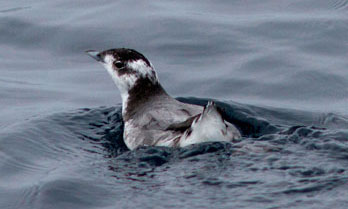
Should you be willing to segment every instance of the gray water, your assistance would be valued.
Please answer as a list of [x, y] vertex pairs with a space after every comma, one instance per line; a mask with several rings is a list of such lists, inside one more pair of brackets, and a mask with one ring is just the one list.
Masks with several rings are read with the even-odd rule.
[[[230, 208], [348, 208], [348, 183], [348, 57], [348, 0], [189, 1], [150, 1], [72, 1], [15, 1], [0, 1], [0, 208]], [[118, 47], [134, 48], [149, 58], [157, 70], [161, 83], [170, 94], [185, 102], [203, 105], [213, 98], [225, 109], [230, 121], [236, 124], [243, 134], [243, 139], [237, 143], [212, 143], [196, 145], [182, 149], [151, 147], [128, 151], [122, 141], [121, 98], [116, 88], [103, 68], [84, 54], [87, 49], [100, 50]]]

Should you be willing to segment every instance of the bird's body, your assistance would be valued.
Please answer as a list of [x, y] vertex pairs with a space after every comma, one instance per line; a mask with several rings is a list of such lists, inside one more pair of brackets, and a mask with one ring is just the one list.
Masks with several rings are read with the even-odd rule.
[[205, 107], [183, 103], [178, 101], [167, 94], [160, 84], [153, 66], [144, 56], [135, 50], [121, 48], [123, 49], [112, 49], [102, 52], [88, 51], [88, 54], [103, 64], [120, 90], [122, 99], [122, 114], [125, 126], [123, 135], [125, 143], [130, 149], [134, 149], [140, 146], [158, 146], [181, 147], [196, 143], [211, 141], [231, 141], [242, 136], [235, 126], [223, 119], [221, 112], [212, 101]]

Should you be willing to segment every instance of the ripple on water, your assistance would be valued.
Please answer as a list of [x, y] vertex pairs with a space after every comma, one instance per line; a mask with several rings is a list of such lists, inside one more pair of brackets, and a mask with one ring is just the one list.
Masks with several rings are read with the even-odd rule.
[[332, 3], [333, 8], [339, 10], [346, 10], [348, 7], [348, 1], [346, 0], [334, 0], [336, 1], [331, 1]]
[[[278, 109], [217, 102], [219, 106], [225, 110], [227, 118], [239, 127], [243, 135], [243, 140], [232, 143], [215, 142], [198, 144], [183, 148], [153, 147], [142, 147], [129, 152], [122, 140], [123, 126], [120, 107], [105, 107], [86, 109], [53, 115], [21, 124], [20, 128], [2, 133], [0, 153], [0, 171], [2, 175], [1, 188], [0, 203], [23, 208], [64, 208], [68, 207], [81, 208], [100, 208], [117, 206], [135, 208], [152, 208], [155, 202], [158, 207], [193, 207], [208, 208], [212, 205], [219, 207], [285, 207], [305, 205], [309, 203], [331, 205], [346, 204], [345, 197], [333, 195], [335, 190], [341, 194], [347, 187], [348, 132], [343, 128], [347, 121], [345, 117], [335, 114], [320, 114], [283, 109]], [[203, 105], [208, 100], [191, 98], [179, 98], [183, 101]]]

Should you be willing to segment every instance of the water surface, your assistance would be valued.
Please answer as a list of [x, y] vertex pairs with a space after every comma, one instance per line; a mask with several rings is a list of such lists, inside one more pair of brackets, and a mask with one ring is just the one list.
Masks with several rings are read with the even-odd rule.
[[[348, 41], [348, 0], [246, 1], [206, 1], [188, 2], [154, 1], [147, 3], [140, 1], [74, 1], [56, 0], [47, 2], [29, 1], [5, 1], [0, 3], [0, 143], [0, 208], [213, 208], [347, 208], [348, 110]], [[231, 122], [235, 123], [244, 135], [240, 143], [208, 143], [182, 149], [160, 148], [143, 148], [129, 152], [122, 141], [123, 128], [119, 93], [104, 69], [83, 53], [88, 49], [102, 50], [115, 47], [129, 47], [144, 53], [156, 67], [161, 83], [170, 94], [186, 102], [204, 105], [208, 98], [217, 100], [219, 105], [225, 108]]]

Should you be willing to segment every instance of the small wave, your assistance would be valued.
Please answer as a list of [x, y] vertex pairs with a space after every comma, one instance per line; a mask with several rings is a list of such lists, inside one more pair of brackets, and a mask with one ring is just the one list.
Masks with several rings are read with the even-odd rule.
[[348, 7], [348, 1], [346, 0], [337, 0], [332, 3], [333, 4], [333, 8], [337, 10], [346, 10]]
[[[214, 194], [219, 191], [216, 201], [231, 200], [231, 193], [241, 205], [263, 204], [279, 207], [301, 194], [314, 195], [325, 193], [341, 188], [348, 178], [346, 169], [348, 156], [348, 131], [342, 128], [346, 123], [345, 116], [334, 114], [311, 113], [293, 110], [259, 107], [235, 103], [216, 102], [224, 111], [228, 120], [236, 125], [243, 133], [243, 139], [233, 143], [221, 142], [201, 143], [182, 148], [156, 147], [142, 147], [129, 151], [123, 141], [123, 125], [120, 106], [112, 107], [85, 108], [65, 113], [59, 113], [20, 124], [21, 128], [15, 129], [10, 133], [2, 135], [0, 153], [2, 157], [0, 161], [0, 171], [5, 182], [0, 183], [0, 187], [12, 192], [12, 196], [19, 198], [25, 190], [27, 194], [22, 202], [33, 202], [42, 206], [46, 206], [62, 198], [71, 200], [59, 206], [76, 205], [93, 205], [89, 199], [98, 195], [101, 190], [107, 197], [102, 205], [114, 205], [123, 201], [112, 198], [116, 195], [128, 198], [143, 190], [154, 198], [164, 197], [177, 200], [197, 197], [206, 197], [206, 192]], [[186, 98], [178, 98], [182, 101], [202, 105], [207, 103], [208, 99]], [[198, 198], [198, 202], [192, 204], [201, 204], [203, 198]], [[13, 178], [21, 179], [14, 184]], [[179, 193], [180, 188], [188, 189]], [[139, 206], [135, 200], [133, 207]], [[274, 194], [280, 198], [274, 199]], [[140, 202], [147, 201], [141, 198]], [[174, 192], [177, 196], [173, 197]]]
[[32, 7], [28, 6], [26, 7], [17, 7], [1, 10], [0, 9], [0, 13], [5, 13], [14, 12], [22, 10], [29, 9]]

